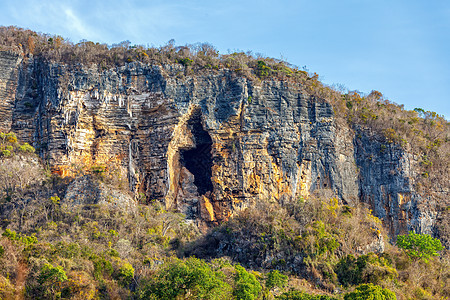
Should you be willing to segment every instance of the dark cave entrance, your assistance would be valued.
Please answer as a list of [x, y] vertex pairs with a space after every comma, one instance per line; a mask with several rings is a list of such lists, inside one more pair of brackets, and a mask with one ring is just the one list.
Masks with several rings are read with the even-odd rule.
[[201, 121], [201, 114], [198, 110], [191, 118], [188, 122], [188, 126], [192, 132], [195, 143], [195, 148], [186, 150], [180, 149], [180, 156], [181, 164], [185, 166], [194, 176], [194, 182], [200, 195], [204, 195], [208, 192], [213, 192], [213, 185], [211, 180], [212, 174], [212, 162], [213, 162], [211, 153], [212, 145], [212, 140], [209, 134], [203, 128]]

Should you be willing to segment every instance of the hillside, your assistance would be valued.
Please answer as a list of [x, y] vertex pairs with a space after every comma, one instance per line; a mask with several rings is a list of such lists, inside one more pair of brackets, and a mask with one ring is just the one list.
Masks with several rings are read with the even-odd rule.
[[[221, 55], [209, 44], [179, 47], [169, 44], [160, 48], [147, 48], [126, 43], [110, 46], [84, 41], [74, 45], [62, 38], [10, 27], [1, 27], [0, 32], [0, 126], [2, 133], [2, 167], [5, 171], [2, 189], [2, 277], [0, 292], [6, 297], [21, 295], [27, 298], [172, 298], [182, 294], [187, 298], [252, 298], [306, 299], [306, 295], [289, 289], [341, 298], [362, 283], [361, 289], [391, 289], [399, 299], [448, 297], [448, 250], [425, 257], [413, 256], [406, 246], [395, 247], [395, 241], [412, 231], [429, 240], [429, 247], [450, 246], [449, 206], [449, 123], [439, 115], [419, 108], [409, 111], [383, 98], [381, 93], [374, 91], [368, 95], [334, 89], [318, 82], [318, 75], [299, 70], [285, 62], [244, 53]], [[194, 276], [204, 271], [209, 282], [183, 283], [170, 294], [161, 294], [161, 286]]]

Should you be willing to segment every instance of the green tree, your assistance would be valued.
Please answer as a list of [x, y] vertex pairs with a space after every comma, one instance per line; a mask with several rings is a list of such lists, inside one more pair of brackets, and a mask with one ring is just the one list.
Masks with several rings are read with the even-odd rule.
[[125, 263], [119, 268], [117, 278], [118, 276], [119, 281], [122, 286], [126, 287], [130, 285], [134, 277], [134, 271], [135, 271], [133, 267], [130, 263]]
[[269, 290], [274, 288], [277, 287], [281, 288], [285, 286], [287, 284], [288, 280], [288, 276], [282, 274], [277, 270], [273, 270], [268, 273], [266, 281], [266, 286]]
[[140, 299], [176, 299], [180, 298], [207, 299], [227, 299], [231, 293], [231, 288], [227, 283], [222, 280], [223, 276], [221, 272], [214, 272], [207, 263], [197, 258], [189, 258], [185, 261], [176, 259], [166, 262], [151, 281], [138, 292]]
[[40, 274], [38, 278], [38, 282], [41, 286], [45, 295], [51, 297], [51, 299], [55, 299], [60, 298], [61, 292], [61, 284], [68, 280], [68, 278], [65, 272], [61, 266], [55, 267], [47, 262], [42, 268]]
[[260, 284], [254, 275], [248, 272], [240, 265], [236, 265], [235, 268], [236, 272], [235, 279], [235, 288], [233, 292], [234, 296], [239, 300], [253, 300], [258, 298], [258, 296], [262, 290], [262, 288]]
[[388, 289], [383, 288], [379, 286], [371, 284], [362, 284], [357, 287], [355, 291], [348, 293], [344, 296], [344, 300], [397, 300], [395, 293], [394, 293]]
[[412, 259], [421, 259], [427, 262], [431, 258], [438, 255], [438, 251], [444, 250], [440, 240], [431, 236], [427, 234], [417, 234], [410, 231], [408, 235], [399, 235], [397, 238], [397, 246], [405, 251], [408, 256]]
[[396, 270], [389, 263], [385, 258], [379, 257], [373, 253], [359, 256], [357, 259], [352, 255], [348, 255], [340, 260], [335, 269], [339, 282], [344, 286], [356, 285], [364, 283], [371, 283], [376, 284], [381, 281], [387, 279], [391, 280], [398, 275]]

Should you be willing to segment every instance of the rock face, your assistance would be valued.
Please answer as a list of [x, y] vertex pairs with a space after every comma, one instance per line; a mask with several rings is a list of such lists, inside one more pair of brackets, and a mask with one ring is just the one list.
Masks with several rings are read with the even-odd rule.
[[80, 205], [93, 204], [100, 204], [112, 207], [117, 207], [128, 211], [135, 210], [136, 206], [134, 199], [122, 191], [113, 188], [102, 183], [88, 175], [85, 175], [77, 178], [70, 183], [67, 189], [66, 195], [62, 201], [63, 206], [69, 210], [76, 210]]
[[16, 90], [18, 81], [18, 67], [21, 61], [22, 60], [20, 56], [12, 52], [1, 52], [0, 55], [0, 117], [1, 122], [0, 125], [0, 130], [4, 131], [8, 131], [11, 127], [12, 123], [12, 115], [15, 99]]
[[300, 197], [306, 198], [315, 189], [330, 189], [344, 202], [353, 205], [361, 200], [371, 204], [375, 214], [387, 224], [393, 235], [411, 228], [423, 233], [432, 231], [436, 214], [432, 207], [420, 208], [421, 197], [415, 192], [411, 181], [414, 164], [408, 153], [398, 147], [389, 146], [385, 149], [368, 134], [351, 129], [336, 118], [330, 104], [307, 93], [297, 84], [280, 81], [250, 81], [226, 70], [195, 76], [184, 76], [184, 68], [180, 65], [155, 66], [132, 63], [122, 67], [100, 71], [98, 66], [67, 66], [2, 52], [0, 56], [0, 127], [4, 130], [12, 130], [24, 141], [32, 143], [54, 171], [64, 176], [71, 176], [77, 168], [94, 166], [117, 167], [128, 176], [129, 188], [136, 196], [163, 201], [167, 208], [181, 210], [189, 219], [209, 224], [226, 220], [234, 213], [259, 201], [287, 202]]
[[415, 169], [418, 163], [410, 153], [406, 152], [398, 145], [382, 143], [375, 138], [358, 130], [355, 137], [355, 161], [359, 169], [359, 187], [361, 200], [371, 205], [374, 214], [382, 220], [393, 236], [413, 230], [422, 233], [433, 234], [438, 210], [433, 197], [424, 198], [414, 190]]

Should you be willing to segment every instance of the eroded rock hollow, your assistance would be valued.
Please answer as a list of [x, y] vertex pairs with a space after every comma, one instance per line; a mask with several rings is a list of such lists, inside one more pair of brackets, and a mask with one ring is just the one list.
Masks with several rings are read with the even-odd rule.
[[190, 173], [194, 175], [194, 184], [197, 188], [198, 195], [205, 195], [213, 192], [213, 187], [211, 179], [212, 175], [211, 168], [212, 170], [212, 157], [211, 153], [212, 147], [212, 140], [208, 133], [202, 128], [200, 111], [187, 123], [190, 129], [195, 143], [194, 148], [190, 149], [180, 149], [180, 155], [181, 163]]

